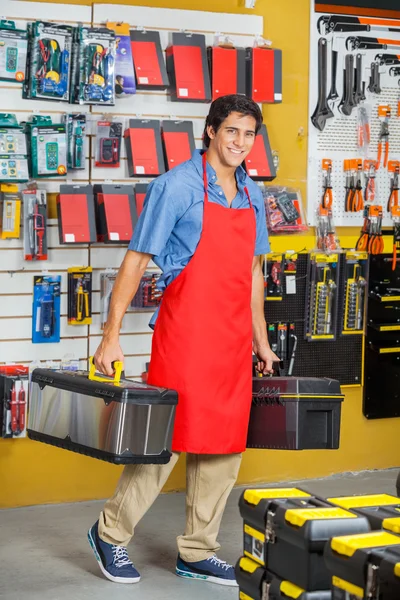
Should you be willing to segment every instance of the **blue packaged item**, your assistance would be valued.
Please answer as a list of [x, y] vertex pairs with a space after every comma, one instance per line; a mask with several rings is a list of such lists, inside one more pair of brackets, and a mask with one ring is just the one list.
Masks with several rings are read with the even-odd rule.
[[129, 24], [125, 23], [111, 23], [107, 22], [107, 28], [115, 31], [116, 39], [115, 76], [115, 93], [116, 97], [119, 97], [136, 93], [136, 84], [134, 70], [130, 36]]
[[40, 275], [34, 277], [33, 313], [32, 322], [32, 343], [58, 343], [60, 340], [60, 296], [61, 276]]

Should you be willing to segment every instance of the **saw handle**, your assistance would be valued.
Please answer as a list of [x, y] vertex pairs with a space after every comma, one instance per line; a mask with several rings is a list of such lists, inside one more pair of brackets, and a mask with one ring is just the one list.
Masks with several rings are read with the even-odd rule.
[[116, 361], [112, 363], [114, 370], [114, 375], [113, 380], [109, 377], [102, 375], [96, 375], [96, 367], [93, 360], [93, 355], [89, 359], [89, 364], [90, 366], [88, 378], [89, 380], [101, 382], [106, 383], [112, 383], [117, 386], [120, 384], [121, 377], [123, 374], [124, 364], [120, 361]]

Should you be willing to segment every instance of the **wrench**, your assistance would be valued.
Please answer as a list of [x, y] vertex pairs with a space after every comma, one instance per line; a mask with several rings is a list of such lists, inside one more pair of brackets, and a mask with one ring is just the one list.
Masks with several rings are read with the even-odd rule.
[[326, 38], [320, 38], [318, 44], [318, 100], [316, 108], [311, 118], [312, 123], [318, 130], [323, 131], [325, 127], [326, 120], [335, 116], [329, 107], [327, 100], [327, 42]]
[[354, 55], [348, 54], [345, 59], [344, 82], [343, 95], [341, 103], [339, 106], [340, 111], [346, 116], [350, 116], [355, 105], [354, 100]]
[[372, 49], [380, 49], [384, 50], [393, 49], [399, 49], [400, 45], [400, 41], [387, 39], [382, 39], [363, 37], [348, 37], [346, 40], [346, 46], [347, 50]]
[[354, 85], [354, 101], [357, 106], [365, 97], [363, 93], [362, 82], [362, 56], [359, 52], [356, 56], [355, 80]]
[[400, 76], [400, 67], [391, 67], [389, 70], [389, 75], [395, 77]]
[[333, 32], [353, 32], [364, 31], [368, 32], [372, 31], [393, 32], [399, 33], [400, 27], [394, 26], [396, 22], [392, 20], [382, 20], [378, 25], [373, 18], [369, 24], [366, 19], [361, 19], [357, 17], [338, 15], [325, 15], [319, 18], [317, 26], [320, 34], [323, 35], [327, 35]]
[[331, 56], [331, 88], [327, 100], [334, 102], [339, 99], [339, 95], [337, 91], [336, 83], [337, 71], [337, 66], [338, 52], [332, 49]]
[[380, 78], [379, 63], [378, 62], [375, 62], [371, 63], [371, 73], [369, 82], [368, 89], [371, 93], [380, 94], [381, 92], [380, 82]]
[[375, 61], [379, 61], [380, 65], [400, 65], [400, 55], [390, 54], [377, 54], [375, 57]]

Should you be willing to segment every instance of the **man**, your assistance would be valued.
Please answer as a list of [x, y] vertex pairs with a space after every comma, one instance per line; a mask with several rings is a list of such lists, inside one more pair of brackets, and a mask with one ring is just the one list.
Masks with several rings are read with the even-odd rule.
[[158, 285], [164, 292], [160, 308], [152, 323], [155, 327], [148, 379], [149, 384], [170, 388], [179, 392], [172, 446], [173, 455], [168, 465], [132, 465], [125, 467], [114, 496], [107, 502], [99, 520], [89, 531], [89, 539], [103, 574], [113, 582], [134, 583], [140, 580], [140, 575], [128, 557], [126, 548], [133, 535], [135, 527], [161, 491], [181, 452], [187, 452], [186, 531], [178, 539], [177, 576], [236, 586], [234, 568], [215, 556], [218, 550], [217, 535], [227, 499], [236, 481], [246, 438], [251, 402], [252, 348], [258, 359], [257, 369], [265, 374], [272, 371], [272, 364], [277, 358], [269, 347], [264, 316], [264, 283], [258, 255], [269, 251], [263, 198], [260, 189], [246, 174], [241, 165], [253, 146], [263, 119], [258, 105], [244, 96], [232, 95], [220, 98], [212, 103], [204, 131], [205, 152], [195, 151], [191, 159], [155, 180], [149, 188], [142, 213], [116, 280], [103, 338], [94, 358], [97, 370], [112, 376], [112, 361], [124, 359], [119, 343], [119, 332], [124, 314], [151, 257], [163, 272]]

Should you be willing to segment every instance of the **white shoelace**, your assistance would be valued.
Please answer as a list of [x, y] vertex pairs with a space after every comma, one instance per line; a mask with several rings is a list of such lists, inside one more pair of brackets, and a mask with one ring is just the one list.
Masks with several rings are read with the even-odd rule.
[[127, 549], [123, 546], [119, 546], [113, 545], [112, 548], [114, 563], [117, 568], [120, 568], [125, 566], [132, 565], [132, 563], [127, 553]]
[[215, 555], [208, 558], [207, 557], [207, 561], [209, 561], [217, 566], [218, 566], [223, 569], [227, 570], [233, 567], [229, 564], [219, 559], [215, 556]]

